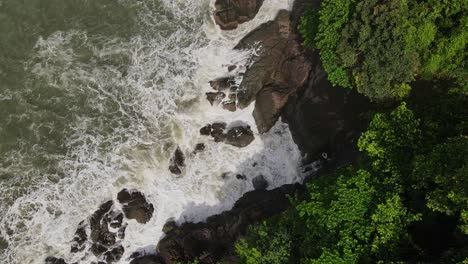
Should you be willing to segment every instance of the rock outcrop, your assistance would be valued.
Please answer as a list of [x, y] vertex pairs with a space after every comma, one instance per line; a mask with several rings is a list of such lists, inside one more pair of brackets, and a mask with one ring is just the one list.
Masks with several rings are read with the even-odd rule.
[[250, 67], [247, 68], [237, 92], [238, 106], [243, 109], [255, 101], [255, 105], [254, 116], [259, 132], [264, 133], [270, 130], [280, 116], [289, 96], [306, 85], [312, 66], [306, 56], [301, 44], [301, 41], [296, 29], [293, 26], [291, 15], [289, 11], [285, 10], [281, 10], [278, 14], [275, 20], [263, 24], [243, 38], [234, 49], [247, 49], [258, 48], [257, 56], [252, 58], [253, 62]]
[[216, 0], [215, 5], [216, 10], [214, 14], [215, 22], [219, 25], [221, 29], [226, 30], [231, 30], [236, 29], [238, 25], [248, 21], [254, 18], [258, 12], [263, 3], [263, 0]]
[[173, 229], [158, 243], [157, 250], [165, 263], [169, 264], [177, 262], [193, 261], [194, 259], [198, 259], [200, 263], [217, 263], [222, 260], [234, 255], [234, 243], [245, 234], [249, 225], [256, 223], [274, 215], [280, 213], [290, 206], [288, 196], [303, 188], [298, 184], [296, 185], [287, 185], [270, 191], [262, 190], [258, 190], [247, 193], [240, 199], [236, 203], [232, 209], [223, 213], [211, 217], [204, 223], [186, 223]]
[[[124, 219], [134, 219], [141, 223], [146, 223], [151, 219], [154, 210], [152, 204], [148, 202], [143, 194], [136, 190], [124, 189], [118, 193], [117, 198], [121, 204], [123, 212], [115, 204], [113, 200], [106, 201], [87, 219], [80, 222], [74, 236], [71, 241], [70, 250], [72, 254], [77, 254], [81, 252], [87, 256], [90, 252], [100, 260], [98, 263], [113, 263], [119, 261], [125, 252], [121, 242], [125, 239], [125, 231], [128, 224]], [[50, 256], [45, 259], [45, 264], [66, 264], [64, 259]]]
[[119, 202], [123, 205], [122, 208], [124, 212], [126, 218], [130, 219], [134, 219], [138, 222], [144, 224], [148, 222], [152, 217], [154, 210], [152, 203], [148, 203], [145, 197], [140, 191], [124, 189], [118, 193], [117, 198]]
[[200, 129], [200, 135], [211, 136], [217, 142], [222, 142], [239, 148], [248, 146], [255, 138], [253, 132], [249, 126], [243, 123], [239, 122], [236, 124], [232, 124], [228, 127], [226, 123], [220, 122], [215, 123], [206, 125]]
[[183, 152], [180, 148], [181, 147], [177, 147], [173, 154], [173, 155], [170, 161], [169, 170], [172, 174], [179, 175], [183, 174], [182, 173], [182, 170], [185, 166], [185, 156]]

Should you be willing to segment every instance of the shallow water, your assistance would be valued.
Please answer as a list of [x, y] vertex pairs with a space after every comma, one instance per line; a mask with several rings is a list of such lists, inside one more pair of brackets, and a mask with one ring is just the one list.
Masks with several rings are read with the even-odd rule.
[[[290, 2], [283, 0], [267, 0], [255, 19], [232, 32], [221, 32], [212, 22], [213, 1], [161, 0], [23, 0], [0, 0], [0, 259], [7, 263], [43, 263], [46, 256], [64, 257], [66, 261], [92, 261], [93, 257], [69, 253], [71, 240], [79, 222], [87, 217], [104, 201], [114, 198], [123, 187], [140, 189], [155, 206], [155, 215], [145, 226], [130, 220], [123, 246], [126, 252], [121, 263], [134, 251], [143, 248], [151, 251], [162, 235], [161, 228], [167, 219], [173, 217], [180, 221], [202, 221], [208, 216], [230, 208], [243, 193], [253, 189], [250, 181], [240, 181], [233, 177], [223, 179], [220, 175], [226, 172], [243, 173], [250, 179], [262, 173], [270, 182], [270, 188], [303, 180], [299, 172], [300, 154], [292, 139], [287, 126], [279, 122], [268, 134], [261, 136], [256, 133], [256, 140], [249, 146], [241, 149], [218, 143], [199, 135], [198, 129], [208, 123], [221, 120], [227, 122], [241, 120], [255, 127], [251, 107], [234, 113], [210, 106], [203, 94], [211, 89], [207, 81], [227, 74], [227, 64], [245, 64], [252, 51], [236, 52], [231, 49], [241, 37], [260, 24], [273, 18], [279, 9], [290, 7]], [[177, 145], [187, 154], [187, 165], [181, 178], [171, 175], [167, 169], [171, 154]], [[207, 145], [206, 151], [196, 156], [189, 155], [196, 144], [201, 142]]]

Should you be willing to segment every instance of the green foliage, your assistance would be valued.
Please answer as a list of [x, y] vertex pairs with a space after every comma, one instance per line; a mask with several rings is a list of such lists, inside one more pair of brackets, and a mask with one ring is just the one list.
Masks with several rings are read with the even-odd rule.
[[[349, 21], [353, 6], [355, 0], [323, 0], [321, 6], [319, 13], [319, 22], [317, 34], [304, 34], [306, 43], [315, 43], [316, 47], [321, 50], [321, 57], [324, 69], [326, 70], [329, 76], [329, 80], [335, 85], [351, 88], [351, 81], [344, 67], [341, 66], [339, 59], [335, 51], [340, 41], [340, 32]], [[302, 32], [308, 32], [305, 28], [308, 24], [302, 24]], [[309, 38], [314, 36], [316, 36], [315, 40]], [[302, 21], [309, 21], [307, 18]], [[311, 31], [315, 30], [313, 27]]]
[[414, 188], [423, 190], [426, 195], [427, 205], [431, 210], [440, 212], [449, 215], [458, 215], [460, 219], [460, 227], [465, 234], [468, 234], [468, 136], [460, 136], [455, 138], [451, 138], [447, 141], [436, 146], [431, 153], [424, 155], [420, 155], [415, 158], [414, 169], [412, 175], [415, 181]]
[[[417, 263], [430, 261], [438, 263], [461, 263], [468, 255], [468, 165], [468, 138], [466, 134], [466, 93], [456, 88], [444, 92], [430, 93], [432, 100], [415, 100], [411, 104], [417, 111], [412, 111], [406, 103], [402, 103], [389, 113], [376, 113], [371, 120], [368, 130], [362, 134], [357, 145], [366, 157], [366, 161], [355, 168], [342, 168], [334, 174], [314, 179], [307, 187], [308, 199], [293, 201], [294, 207], [281, 215], [250, 228], [247, 238], [238, 244], [237, 250], [244, 263], [404, 263]], [[442, 227], [449, 232], [446, 239], [439, 242], [439, 230], [432, 230], [426, 226]], [[436, 253], [430, 243], [442, 243]], [[428, 238], [436, 241], [425, 243]], [[435, 231], [435, 236], [427, 233]]]
[[466, 69], [466, 53], [468, 37], [468, 17], [464, 14], [468, 12], [467, 0], [426, 0], [422, 1], [410, 0], [350, 0], [330, 1], [324, 0], [321, 4], [318, 23], [314, 11], [305, 12], [300, 28], [306, 46], [320, 49], [320, 56], [325, 70], [328, 74], [328, 78], [332, 84], [350, 88], [354, 87], [373, 100], [382, 100], [390, 98], [405, 98], [410, 91], [409, 83], [418, 78], [453, 78], [460, 84], [466, 84], [468, 73]]

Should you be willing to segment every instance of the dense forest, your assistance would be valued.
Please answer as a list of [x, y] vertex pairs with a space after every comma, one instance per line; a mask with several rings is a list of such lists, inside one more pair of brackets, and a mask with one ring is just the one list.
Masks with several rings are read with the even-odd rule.
[[362, 154], [358, 163], [316, 176], [308, 182], [307, 192], [290, 198], [294, 206], [282, 214], [250, 228], [247, 237], [237, 243], [236, 250], [244, 263], [325, 263], [468, 263], [468, 109], [466, 60], [468, 35], [468, 0], [323, 0], [319, 9], [310, 8], [303, 17], [300, 28], [306, 48], [318, 51], [329, 80], [333, 85], [356, 90], [380, 106], [381, 111], [371, 114], [369, 128], [360, 137], [357, 146]]

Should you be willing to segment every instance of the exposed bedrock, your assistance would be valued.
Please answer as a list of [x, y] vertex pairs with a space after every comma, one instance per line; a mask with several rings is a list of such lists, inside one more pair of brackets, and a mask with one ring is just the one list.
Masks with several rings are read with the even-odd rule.
[[[125, 231], [128, 224], [125, 219], [134, 219], [140, 223], [146, 223], [151, 219], [154, 210], [152, 204], [147, 201], [143, 193], [136, 190], [124, 189], [118, 193], [117, 198], [122, 208], [122, 212], [113, 200], [106, 201], [90, 216], [85, 220], [81, 221], [78, 226], [74, 236], [71, 241], [70, 250], [72, 254], [83, 254], [87, 255], [91, 253], [101, 260], [97, 263], [113, 263], [119, 261], [125, 252], [121, 242], [125, 239]], [[48, 257], [44, 260], [46, 264], [66, 264], [65, 260], [61, 258], [52, 257]]]
[[263, 3], [263, 0], [216, 0], [215, 5], [216, 10], [214, 14], [215, 22], [219, 25], [221, 29], [226, 30], [231, 30], [236, 29], [238, 25], [246, 22], [254, 18], [258, 12]]
[[281, 112], [287, 101], [289, 96], [305, 85], [307, 81], [312, 68], [311, 64], [307, 59], [304, 51], [301, 45], [301, 41], [293, 22], [290, 11], [285, 10], [280, 10], [275, 20], [263, 24], [243, 38], [234, 49], [249, 49], [254, 48], [258, 49], [257, 55], [253, 57], [251, 66], [247, 68], [237, 93], [238, 107], [242, 108], [246, 107], [255, 101], [254, 117], [256, 122], [257, 127], [260, 133], [264, 133], [270, 130], [280, 116]]
[[303, 188], [298, 184], [295, 185], [287, 185], [270, 191], [264, 190], [258, 190], [247, 193], [237, 201], [231, 210], [222, 213], [208, 218], [205, 223], [186, 223], [172, 229], [157, 245], [157, 250], [159, 254], [167, 264], [179, 262], [192, 261], [197, 258], [200, 263], [217, 263], [222, 260], [226, 261], [230, 259], [234, 256], [234, 243], [245, 234], [249, 225], [255, 223], [282, 212], [291, 205], [287, 196]]
[[212, 124], [208, 124], [200, 129], [200, 135], [211, 136], [215, 142], [222, 142], [239, 148], [248, 146], [255, 138], [253, 132], [250, 127], [246, 124], [239, 121], [230, 124], [229, 127], [226, 123], [220, 122], [216, 122]]

